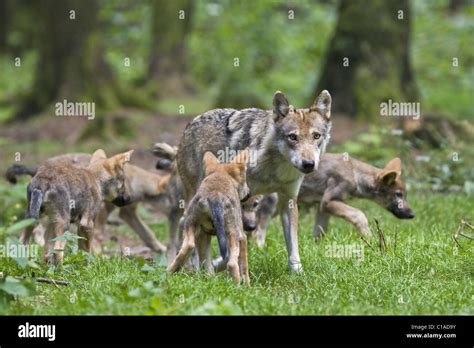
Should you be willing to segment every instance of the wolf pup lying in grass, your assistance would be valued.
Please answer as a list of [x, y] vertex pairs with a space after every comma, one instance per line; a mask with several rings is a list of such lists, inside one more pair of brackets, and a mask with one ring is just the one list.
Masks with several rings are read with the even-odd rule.
[[184, 238], [182, 246], [173, 263], [168, 267], [168, 271], [175, 272], [181, 268], [184, 264], [196, 245], [200, 262], [204, 264], [207, 271], [212, 274], [214, 271], [210, 256], [210, 234], [214, 232], [217, 237], [221, 257], [227, 265], [228, 270], [235, 283], [240, 283], [240, 272], [246, 283], [250, 286], [247, 255], [247, 239], [243, 229], [240, 202], [249, 196], [249, 189], [246, 183], [246, 172], [249, 152], [248, 148], [241, 152], [229, 163], [221, 164], [211, 152], [204, 153], [203, 163], [205, 176], [195, 195], [189, 203], [184, 220]]
[[[62, 236], [69, 227], [71, 222], [78, 223], [78, 236], [85, 238], [79, 240], [79, 247], [89, 252], [93, 236], [94, 222], [101, 208], [103, 200], [111, 200], [121, 197], [124, 201], [128, 200], [124, 182], [124, 165], [130, 160], [133, 150], [107, 158], [105, 152], [100, 149], [93, 154], [89, 165], [84, 168], [76, 166], [69, 161], [63, 161], [47, 162], [38, 169], [27, 188], [28, 207], [27, 216], [32, 218], [39, 219], [41, 209], [47, 215], [48, 219], [45, 238], [45, 258], [54, 263], [61, 263], [64, 255], [63, 251], [66, 243], [63, 239], [52, 242], [53, 238]], [[53, 247], [55, 252], [49, 253]]]

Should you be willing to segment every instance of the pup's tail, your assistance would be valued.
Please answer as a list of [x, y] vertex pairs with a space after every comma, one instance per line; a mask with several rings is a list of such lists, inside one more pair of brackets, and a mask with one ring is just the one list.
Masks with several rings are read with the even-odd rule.
[[172, 146], [166, 143], [155, 143], [152, 148], [152, 151], [155, 156], [167, 159], [171, 161], [174, 161], [176, 157], [177, 152], [177, 148], [176, 146]]
[[177, 151], [177, 146], [172, 146], [166, 143], [155, 143], [152, 148], [152, 151], [155, 156], [159, 158], [156, 165], [156, 169], [163, 170], [174, 170], [175, 166], [176, 166], [175, 162]]
[[227, 239], [224, 224], [224, 209], [221, 201], [217, 200], [209, 200], [211, 211], [211, 218], [214, 229], [217, 237], [220, 254], [223, 260], [225, 259], [227, 254]]
[[7, 181], [13, 184], [17, 184], [17, 176], [22, 175], [28, 175], [33, 176], [36, 174], [37, 168], [35, 167], [28, 167], [24, 165], [17, 164], [13, 164], [13, 165], [9, 167], [5, 173], [5, 177]]
[[39, 219], [39, 217], [41, 206], [43, 201], [44, 193], [40, 188], [34, 188], [29, 192], [28, 197], [29, 195], [28, 204], [27, 216], [28, 218], [32, 218]]

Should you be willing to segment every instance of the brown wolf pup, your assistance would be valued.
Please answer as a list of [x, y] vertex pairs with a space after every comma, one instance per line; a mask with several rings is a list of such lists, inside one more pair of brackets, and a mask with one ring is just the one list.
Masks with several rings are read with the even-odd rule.
[[[100, 252], [100, 241], [103, 234], [108, 217], [117, 205], [120, 208], [119, 215], [139, 236], [145, 244], [148, 247], [155, 252], [162, 253], [166, 251], [166, 247], [156, 238], [153, 232], [139, 217], [136, 210], [139, 202], [145, 202], [152, 203], [158, 210], [167, 212], [170, 205], [168, 199], [168, 188], [170, 179], [170, 175], [160, 175], [149, 171], [129, 163], [124, 167], [125, 181], [125, 189], [128, 194], [129, 201], [124, 202], [122, 197], [118, 197], [112, 203], [105, 201], [96, 219], [94, 226], [94, 234], [95, 238], [93, 246], [95, 252]], [[58, 161], [71, 163], [80, 167], [86, 167], [89, 165], [92, 155], [84, 153], [71, 153], [53, 157], [47, 160], [46, 163], [53, 163]], [[7, 169], [6, 176], [7, 180], [12, 183], [16, 183], [18, 175], [29, 175], [34, 176], [39, 168], [16, 164]], [[27, 244], [33, 234], [38, 244], [44, 245], [44, 227], [42, 223], [37, 226], [30, 226], [25, 230], [20, 239], [22, 243]]]
[[[39, 168], [27, 188], [28, 207], [27, 216], [39, 219], [41, 209], [48, 217], [48, 224], [46, 228], [45, 243], [45, 257], [56, 264], [63, 261], [63, 251], [66, 243], [62, 240], [56, 240], [53, 244], [52, 239], [63, 235], [65, 231], [69, 229], [70, 223], [78, 223], [78, 236], [85, 238], [79, 240], [79, 247], [89, 252], [93, 236], [94, 222], [101, 208], [102, 200], [112, 200], [118, 197], [128, 200], [127, 194], [124, 183], [124, 165], [130, 160], [133, 150], [108, 158], [103, 150], [97, 150], [92, 156], [90, 163], [86, 168], [76, 166], [68, 161], [61, 161], [47, 162]], [[58, 252], [48, 254], [53, 247]]]
[[[176, 165], [176, 156], [177, 148], [165, 143], [155, 143], [152, 149], [153, 152], [159, 159], [155, 167], [160, 170], [166, 170], [170, 172], [170, 178], [169, 183], [166, 189], [166, 195], [170, 203], [168, 212], [169, 232], [169, 241], [167, 246], [168, 264], [169, 266], [176, 256], [182, 241], [179, 231], [179, 221], [184, 212], [184, 208], [182, 204], [184, 200], [184, 195], [181, 181], [177, 172]], [[242, 222], [244, 230], [248, 235], [254, 232], [257, 225], [257, 218], [256, 214], [258, 205], [263, 196], [261, 195], [256, 195], [241, 203]]]
[[324, 89], [309, 108], [294, 108], [281, 91], [275, 92], [273, 99], [273, 110], [262, 110], [254, 108], [240, 110], [230, 109], [220, 109], [212, 110], [198, 116], [186, 126], [178, 148], [176, 159], [178, 170], [184, 189], [186, 204], [190, 202], [205, 175], [202, 160], [205, 152], [209, 151], [219, 157], [224, 153], [237, 151], [249, 147], [251, 162], [247, 170], [248, 184], [252, 195], [278, 193], [279, 197], [279, 207], [288, 255], [288, 265], [291, 270], [299, 272], [302, 268], [299, 254], [297, 233], [298, 211], [296, 202], [299, 189], [305, 174], [309, 174], [318, 168], [320, 154], [324, 152], [330, 137], [331, 119], [331, 96]]
[[[414, 214], [408, 204], [406, 187], [401, 178], [402, 161], [398, 158], [394, 158], [387, 163], [384, 168], [380, 169], [350, 157], [345, 154], [336, 154], [326, 153], [321, 156], [320, 166], [318, 171], [306, 176], [301, 186], [298, 197], [298, 204], [304, 207], [316, 207], [316, 220], [313, 230], [313, 234], [316, 239], [321, 238], [327, 231], [330, 215], [342, 218], [355, 226], [362, 236], [370, 235], [370, 231], [367, 218], [363, 212], [344, 202], [352, 197], [372, 200], [389, 211], [399, 219], [414, 219]], [[260, 203], [259, 211], [257, 213], [259, 222], [255, 235], [258, 245], [263, 246], [268, 222], [275, 209], [277, 196], [266, 196]]]
[[213, 268], [210, 256], [210, 234], [213, 233], [217, 236], [220, 254], [227, 264], [227, 268], [235, 283], [240, 283], [240, 272], [246, 283], [250, 286], [250, 280], [248, 272], [247, 247], [247, 238], [243, 231], [240, 202], [249, 196], [249, 191], [246, 181], [246, 170], [249, 151], [246, 149], [241, 152], [229, 163], [221, 164], [217, 158], [210, 152], [205, 152], [203, 160], [205, 176], [195, 195], [189, 204], [184, 219], [184, 238], [182, 246], [176, 258], [168, 268], [169, 272], [175, 272], [182, 267], [196, 245], [200, 262], [203, 262], [208, 272], [213, 273]]

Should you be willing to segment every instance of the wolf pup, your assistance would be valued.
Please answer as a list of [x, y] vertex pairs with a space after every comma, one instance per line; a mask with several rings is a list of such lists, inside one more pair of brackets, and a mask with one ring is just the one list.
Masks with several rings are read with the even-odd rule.
[[[407, 193], [405, 185], [401, 178], [402, 161], [398, 158], [391, 159], [382, 170], [347, 156], [347, 154], [336, 154], [326, 153], [321, 156], [319, 171], [305, 177], [298, 196], [298, 203], [305, 207], [312, 207], [317, 206], [316, 213], [316, 220], [313, 230], [313, 234], [316, 239], [321, 238], [327, 230], [329, 220], [331, 215], [344, 219], [355, 226], [360, 233], [364, 236], [370, 235], [370, 231], [367, 218], [363, 212], [349, 205], [345, 201], [353, 197], [367, 199], [374, 201], [389, 211], [399, 219], [414, 219], [414, 214], [407, 201]], [[266, 196], [262, 201], [257, 214], [259, 221], [256, 233], [259, 245], [263, 245], [265, 237], [265, 232], [268, 221], [276, 204], [273, 198]]]
[[[139, 236], [145, 244], [148, 247], [155, 252], [162, 253], [166, 252], [166, 247], [155, 237], [154, 233], [140, 218], [137, 213], [137, 206], [139, 202], [147, 202], [156, 204], [158, 209], [167, 210], [169, 205], [167, 194], [170, 178], [170, 174], [163, 176], [149, 171], [129, 163], [124, 167], [125, 183], [125, 189], [128, 194], [128, 201], [124, 202], [122, 196], [115, 198], [112, 203], [105, 201], [100, 211], [94, 224], [94, 234], [95, 238], [94, 242], [98, 242], [103, 236], [108, 217], [116, 206], [120, 206], [119, 217], [127, 223]], [[87, 167], [91, 160], [92, 155], [84, 153], [70, 153], [49, 158], [46, 163], [53, 164], [58, 161], [63, 162], [68, 162], [80, 167]], [[22, 175], [29, 175], [34, 176], [39, 168], [16, 164], [7, 169], [6, 176], [7, 180], [13, 184], [17, 182], [17, 176]], [[27, 244], [33, 234], [38, 244], [44, 244], [43, 234], [44, 228], [41, 223], [37, 226], [30, 226], [26, 228], [20, 239], [22, 243]], [[100, 244], [96, 243], [93, 245], [94, 251], [100, 252]]]
[[[66, 243], [62, 240], [57, 240], [53, 243], [52, 238], [62, 236], [69, 227], [71, 222], [78, 222], [78, 236], [85, 238], [79, 240], [79, 247], [89, 252], [93, 236], [94, 222], [101, 208], [102, 200], [111, 200], [121, 196], [127, 200], [124, 182], [124, 165], [130, 160], [133, 150], [108, 158], [103, 150], [97, 150], [92, 156], [90, 163], [86, 168], [76, 166], [69, 161], [61, 161], [47, 162], [38, 169], [27, 188], [28, 207], [27, 216], [38, 219], [41, 208], [48, 217], [45, 239], [45, 257], [54, 263], [61, 263], [63, 259], [63, 251]], [[49, 250], [53, 248], [58, 252], [49, 254]]]
[[[156, 169], [169, 171], [171, 176], [166, 190], [166, 194], [170, 203], [169, 211], [167, 215], [169, 224], [169, 242], [167, 248], [167, 253], [169, 265], [173, 261], [176, 256], [182, 241], [179, 231], [179, 221], [184, 211], [181, 202], [184, 198], [182, 184], [176, 169], [176, 156], [177, 148], [166, 143], [155, 143], [152, 149], [153, 152], [159, 159], [156, 165]], [[244, 230], [248, 235], [254, 232], [257, 225], [257, 218], [256, 214], [258, 205], [263, 196], [261, 195], [256, 195], [241, 203], [242, 222]]]
[[248, 272], [247, 247], [247, 239], [243, 230], [240, 201], [248, 197], [249, 191], [246, 181], [246, 170], [249, 151], [246, 149], [241, 152], [229, 163], [221, 164], [217, 158], [210, 152], [206, 152], [203, 159], [205, 176], [195, 195], [189, 204], [184, 218], [183, 243], [179, 252], [172, 264], [168, 267], [168, 271], [175, 272], [181, 268], [184, 264], [196, 245], [200, 262], [202, 262], [208, 272], [213, 273], [213, 268], [210, 256], [210, 234], [214, 232], [217, 237], [221, 257], [226, 262], [228, 270], [235, 283], [240, 283], [240, 272], [246, 283], [250, 286], [250, 280]]
[[324, 150], [329, 140], [331, 124], [330, 118], [331, 102], [330, 94], [324, 89], [310, 108], [298, 109], [292, 106], [282, 92], [276, 92], [273, 99], [273, 111], [267, 111], [253, 108], [240, 110], [230, 109], [218, 109], [209, 111], [197, 117], [187, 125], [179, 145], [176, 159], [179, 174], [183, 185], [186, 203], [190, 202], [205, 174], [201, 159], [207, 150], [219, 157], [219, 154], [241, 150], [249, 146], [251, 159], [247, 171], [247, 180], [252, 195], [277, 192], [279, 196], [279, 211], [281, 215], [288, 254], [288, 265], [291, 270], [297, 271], [302, 270], [298, 248], [297, 232], [298, 212], [296, 201], [300, 186], [305, 174], [311, 173], [318, 167], [320, 155]]

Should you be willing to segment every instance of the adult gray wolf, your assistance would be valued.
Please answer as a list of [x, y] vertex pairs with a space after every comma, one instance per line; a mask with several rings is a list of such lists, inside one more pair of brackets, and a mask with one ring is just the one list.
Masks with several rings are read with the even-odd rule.
[[198, 116], [188, 124], [180, 141], [176, 158], [178, 171], [184, 188], [186, 204], [191, 200], [204, 177], [204, 171], [202, 159], [205, 152], [210, 151], [221, 161], [226, 162], [224, 156], [249, 147], [250, 157], [247, 172], [247, 181], [252, 195], [277, 192], [279, 196], [279, 211], [281, 216], [288, 255], [288, 265], [291, 270], [298, 271], [302, 269], [298, 248], [297, 229], [298, 218], [297, 197], [304, 175], [312, 172], [317, 169], [321, 153], [324, 152], [330, 137], [331, 122], [330, 118], [331, 100], [330, 93], [324, 89], [309, 108], [294, 108], [282, 92], [275, 92], [273, 99], [273, 110], [264, 110], [253, 108], [240, 110], [230, 109], [215, 109]]

